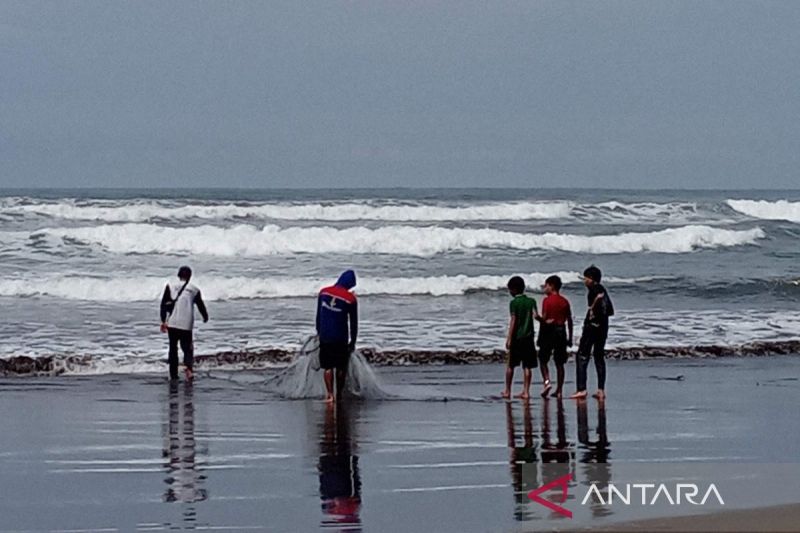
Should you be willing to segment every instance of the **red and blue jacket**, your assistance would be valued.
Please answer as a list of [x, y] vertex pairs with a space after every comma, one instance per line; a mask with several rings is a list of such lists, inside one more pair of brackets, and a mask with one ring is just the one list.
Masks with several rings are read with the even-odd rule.
[[320, 342], [329, 343], [348, 343], [353, 350], [356, 342], [358, 330], [358, 320], [357, 297], [349, 290], [356, 286], [356, 275], [351, 269], [341, 275], [335, 285], [324, 288], [320, 291], [318, 298], [316, 320], [316, 327]]

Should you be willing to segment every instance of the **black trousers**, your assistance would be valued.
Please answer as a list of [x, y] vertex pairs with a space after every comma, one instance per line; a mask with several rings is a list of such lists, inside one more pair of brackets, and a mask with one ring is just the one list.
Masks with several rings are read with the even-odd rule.
[[576, 383], [578, 391], [584, 391], [587, 387], [587, 370], [590, 359], [594, 359], [594, 362], [597, 374], [597, 383], [598, 389], [604, 389], [606, 378], [605, 351], [605, 345], [608, 333], [608, 325], [593, 325], [588, 322], [584, 324], [578, 350], [576, 356]]
[[179, 364], [178, 353], [178, 348], [179, 344], [184, 356], [184, 364], [188, 369], [193, 369], [193, 340], [192, 331], [173, 328], [168, 328], [169, 346], [168, 360], [169, 364], [170, 379], [178, 379], [178, 368]]

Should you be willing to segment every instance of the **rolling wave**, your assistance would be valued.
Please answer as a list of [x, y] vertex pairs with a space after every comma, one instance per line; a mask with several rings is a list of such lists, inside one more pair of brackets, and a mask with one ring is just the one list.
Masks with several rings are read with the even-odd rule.
[[424, 221], [442, 221], [527, 220], [564, 218], [570, 215], [573, 203], [564, 201], [540, 202], [515, 202], [476, 204], [458, 206], [413, 204], [407, 205], [372, 205], [364, 203], [250, 204], [215, 204], [167, 205], [151, 202], [142, 203], [138, 202], [115, 205], [81, 205], [68, 201], [55, 203], [38, 203], [0, 207], [0, 213], [13, 214], [32, 214], [70, 220], [117, 222], [144, 222], [160, 219], [184, 220], [189, 219], [217, 220], [255, 219], [298, 221], [302, 220], [335, 221], [347, 221], [366, 220], [401, 222]]
[[[106, 302], [135, 302], [154, 301], [160, 298], [166, 279], [155, 276], [142, 276], [117, 279], [79, 276], [39, 276], [35, 278], [20, 278], [0, 279], [0, 296], [25, 298], [34, 297], [50, 297], [70, 300]], [[603, 279], [605, 283], [619, 290], [633, 290], [639, 293], [658, 293], [675, 294], [685, 292], [712, 298], [734, 294], [741, 299], [760, 294], [769, 294], [775, 297], [796, 297], [800, 290], [800, 279], [741, 279], [734, 281], [707, 280], [694, 278], [661, 276], [621, 277], [608, 276]], [[362, 295], [425, 296], [465, 295], [471, 293], [505, 291], [509, 275], [466, 275], [399, 277], [360, 277], [356, 292]], [[331, 283], [332, 279], [319, 277], [221, 277], [213, 276], [196, 276], [195, 281], [203, 290], [204, 298], [211, 301], [292, 298], [314, 296], [319, 288]], [[536, 291], [551, 273], [536, 273], [521, 274], [532, 291]], [[578, 272], [556, 272], [566, 285], [581, 283]]]
[[533, 251], [554, 251], [595, 254], [641, 253], [646, 252], [669, 253], [687, 253], [698, 249], [728, 247], [754, 244], [766, 236], [761, 228], [734, 230], [702, 225], [690, 225], [650, 232], [630, 232], [602, 235], [585, 235], [561, 233], [523, 233], [490, 229], [400, 226], [388, 226], [376, 228], [354, 227], [343, 229], [328, 227], [292, 227], [239, 225], [227, 228], [206, 225], [197, 227], [177, 228], [146, 224], [121, 224], [74, 228], [46, 228], [29, 234], [34, 240], [99, 246], [108, 252], [120, 254], [193, 254], [224, 257], [285, 255], [297, 253], [314, 254], [386, 254], [424, 257], [447, 252], [471, 251], [481, 249], [507, 249]]
[[729, 199], [726, 203], [733, 209], [738, 212], [754, 218], [766, 220], [781, 220], [800, 223], [800, 202], [792, 202], [785, 200], [772, 201], [760, 200], [743, 200]]
[[[82, 277], [38, 277], [34, 279], [0, 279], [0, 296], [13, 297], [36, 297], [45, 296], [73, 300], [108, 302], [123, 302], [154, 301], [160, 298], [166, 280], [159, 277], [142, 277], [117, 279]], [[370, 295], [427, 295], [432, 296], [459, 295], [472, 292], [505, 290], [509, 276], [484, 275], [480, 276], [457, 275], [453, 276], [408, 277], [360, 277], [356, 293]], [[320, 288], [331, 283], [332, 279], [291, 277], [258, 278], [200, 276], [195, 279], [206, 300], [261, 299], [303, 297], [314, 296]], [[657, 278], [650, 277], [634, 278], [620, 278], [610, 277], [605, 281], [609, 284], [631, 284], [650, 281]], [[550, 274], [532, 273], [523, 276], [530, 287], [539, 287]], [[579, 282], [577, 271], [558, 273], [566, 284]]]
[[701, 209], [695, 202], [668, 202], [664, 203], [650, 202], [636, 202], [630, 203], [615, 201], [608, 201], [595, 204], [576, 204], [573, 208], [572, 213], [575, 218], [612, 223], [639, 223], [643, 222], [661, 224], [718, 219], [717, 214], [709, 210]]

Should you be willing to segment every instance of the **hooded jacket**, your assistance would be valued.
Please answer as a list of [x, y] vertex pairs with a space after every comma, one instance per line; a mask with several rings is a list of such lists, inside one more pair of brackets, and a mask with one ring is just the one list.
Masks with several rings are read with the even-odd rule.
[[356, 276], [352, 270], [347, 270], [340, 276], [335, 285], [324, 288], [320, 291], [318, 298], [316, 320], [316, 327], [320, 342], [329, 343], [348, 343], [352, 349], [355, 345], [358, 331], [357, 297], [350, 291], [356, 284]]

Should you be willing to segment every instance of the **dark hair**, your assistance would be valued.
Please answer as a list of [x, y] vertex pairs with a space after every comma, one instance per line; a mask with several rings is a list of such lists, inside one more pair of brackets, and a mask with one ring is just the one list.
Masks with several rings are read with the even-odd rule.
[[508, 289], [513, 295], [522, 294], [525, 290], [525, 280], [518, 276], [515, 276], [508, 281]]
[[525, 283], [522, 277], [518, 276], [514, 276], [509, 279], [507, 286], [511, 293], [515, 295], [522, 294], [525, 289]]
[[545, 284], [550, 286], [557, 291], [561, 290], [563, 284], [561, 278], [556, 275], [551, 275], [545, 280]]
[[583, 276], [592, 280], [596, 283], [600, 283], [602, 278], [602, 274], [600, 269], [594, 265], [592, 265], [586, 269], [583, 274]]
[[192, 275], [192, 271], [190, 267], [186, 266], [181, 266], [178, 271], [178, 277], [183, 280], [185, 280], [185, 281], [190, 279]]

